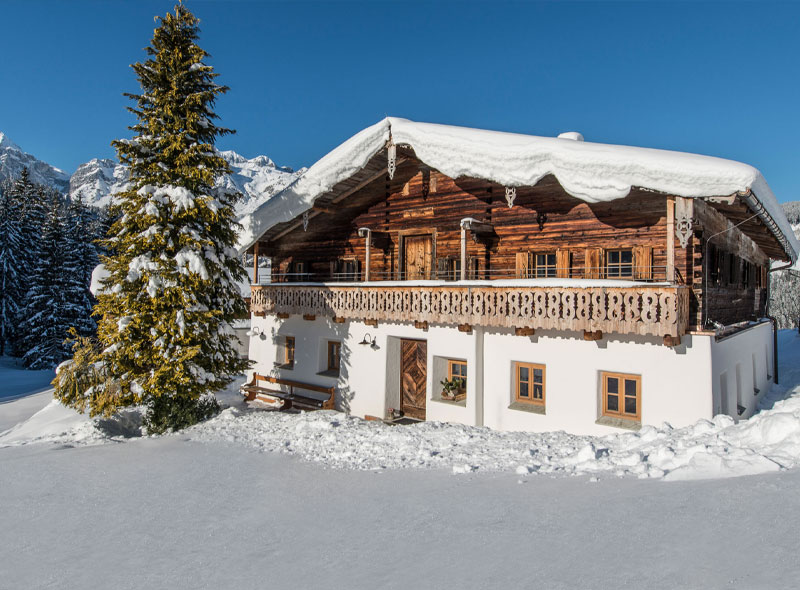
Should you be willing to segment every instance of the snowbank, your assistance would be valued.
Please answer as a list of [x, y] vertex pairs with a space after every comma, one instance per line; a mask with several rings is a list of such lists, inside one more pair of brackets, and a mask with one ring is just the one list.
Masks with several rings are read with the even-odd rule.
[[[208, 442], [227, 442], [263, 451], [290, 453], [330, 467], [365, 470], [409, 468], [445, 468], [457, 473], [480, 471], [510, 471], [522, 475], [532, 474], [607, 475], [676, 480], [730, 477], [775, 471], [800, 465], [800, 391], [748, 421], [735, 424], [729, 416], [718, 416], [712, 421], [702, 420], [689, 427], [676, 430], [667, 425], [657, 428], [647, 426], [637, 433], [628, 432], [601, 437], [578, 436], [560, 432], [541, 433], [499, 432], [486, 428], [430, 422], [407, 426], [391, 426], [327, 411], [294, 415], [275, 412], [258, 412], [227, 409], [216, 419], [187, 431], [191, 439]], [[774, 396], [782, 396], [781, 390], [776, 388]]]
[[[792, 383], [791, 391], [775, 385], [762, 400], [759, 414], [735, 424], [730, 416], [717, 416], [677, 430], [666, 424], [659, 427], [645, 426], [638, 432], [627, 432], [599, 437], [573, 435], [563, 432], [536, 433], [495, 431], [487, 428], [431, 422], [405, 426], [391, 426], [330, 411], [295, 414], [255, 410], [244, 405], [236, 390], [241, 380], [217, 395], [222, 403], [233, 405], [212, 420], [181, 432], [179, 436], [204, 443], [227, 443], [259, 451], [287, 453], [328, 467], [361, 470], [402, 469], [406, 468], [445, 469], [457, 474], [478, 471], [513, 472], [520, 475], [539, 474], [635, 476], [669, 481], [733, 477], [800, 467], [800, 369], [800, 337], [788, 329], [780, 334], [781, 375], [786, 383]], [[141, 417], [134, 408], [111, 420], [92, 420], [52, 401], [38, 413], [0, 436], [0, 447], [40, 442], [67, 444], [95, 444], [140, 435]]]
[[392, 139], [395, 144], [409, 145], [420, 160], [452, 178], [469, 177], [490, 180], [509, 187], [533, 186], [546, 175], [553, 174], [570, 195], [588, 202], [608, 201], [626, 197], [634, 186], [690, 198], [731, 195], [735, 193], [752, 191], [784, 234], [795, 259], [800, 248], [783, 211], [760, 172], [747, 164], [708, 156], [646, 148], [595, 143], [565, 138], [541, 137], [410, 121], [405, 119], [389, 117], [361, 131], [319, 160], [303, 175], [271, 199], [241, 219], [240, 247], [244, 250], [273, 225], [293, 219], [311, 208], [316, 198], [359, 171]]

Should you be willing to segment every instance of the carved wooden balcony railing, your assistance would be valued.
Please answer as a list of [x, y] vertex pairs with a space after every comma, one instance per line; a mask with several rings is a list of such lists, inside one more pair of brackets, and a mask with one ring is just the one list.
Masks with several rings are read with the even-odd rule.
[[681, 286], [607, 287], [574, 288], [570, 287], [410, 286], [397, 287], [271, 284], [252, 286], [251, 304], [253, 313], [275, 313], [337, 317], [345, 319], [402, 322], [416, 321], [437, 324], [550, 329], [678, 337], [684, 334], [687, 326], [689, 307], [689, 289]]
[[689, 288], [681, 286], [576, 287], [440, 286], [338, 286], [334, 284], [306, 285], [276, 284], [252, 285], [251, 311], [256, 314], [287, 314], [323, 316], [357, 320], [374, 320], [386, 322], [425, 322], [435, 324], [566, 330], [678, 337], [686, 332], [689, 313]]

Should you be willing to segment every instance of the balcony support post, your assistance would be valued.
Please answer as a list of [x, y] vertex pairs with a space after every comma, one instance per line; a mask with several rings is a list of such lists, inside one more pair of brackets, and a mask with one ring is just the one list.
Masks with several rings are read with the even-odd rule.
[[466, 253], [467, 247], [466, 234], [467, 230], [462, 223], [460, 234], [460, 274], [459, 279], [463, 281], [466, 280], [466, 259], [467, 255]]
[[359, 236], [365, 238], [366, 245], [365, 264], [364, 282], [370, 282], [371, 256], [372, 231], [368, 228], [363, 227], [358, 229]]
[[667, 244], [666, 281], [673, 283], [675, 280], [675, 197], [667, 197]]
[[253, 254], [253, 284], [259, 284], [259, 243], [257, 240], [254, 245]]

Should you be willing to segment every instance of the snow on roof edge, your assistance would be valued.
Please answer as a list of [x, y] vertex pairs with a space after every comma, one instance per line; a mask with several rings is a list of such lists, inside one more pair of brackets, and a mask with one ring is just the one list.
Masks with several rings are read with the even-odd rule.
[[595, 143], [427, 123], [419, 123], [400, 118], [388, 117], [352, 136], [311, 166], [301, 177], [240, 221], [243, 227], [239, 241], [240, 251], [245, 251], [272, 226], [295, 218], [312, 208], [315, 199], [360, 170], [384, 147], [391, 136], [395, 144], [408, 144], [421, 161], [452, 178], [469, 177], [485, 179], [507, 186], [533, 186], [546, 175], [553, 174], [568, 194], [590, 203], [609, 201], [626, 197], [634, 186], [679, 196], [697, 198], [752, 192], [775, 223], [775, 229], [783, 234], [782, 242], [791, 259], [796, 261], [800, 248], [783, 211], [759, 170], [747, 164], [709, 156], [648, 148]]

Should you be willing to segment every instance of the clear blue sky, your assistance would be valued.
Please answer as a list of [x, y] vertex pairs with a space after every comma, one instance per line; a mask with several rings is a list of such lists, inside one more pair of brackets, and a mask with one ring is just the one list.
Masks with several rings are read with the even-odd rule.
[[[800, 97], [800, 3], [516, 2], [280, 2], [187, 0], [186, 4], [201, 20], [201, 46], [213, 55], [210, 62], [232, 90], [217, 103], [223, 124], [239, 131], [218, 145], [250, 157], [264, 153], [281, 165], [308, 166], [349, 136], [387, 114], [421, 120], [543, 135], [578, 129], [590, 141], [629, 144], [710, 154], [747, 162], [761, 169], [780, 201], [800, 199], [800, 182], [797, 177]], [[138, 90], [129, 64], [142, 59], [154, 26], [153, 17], [171, 10], [174, 1], [88, 1], [0, 0], [4, 60], [0, 64], [0, 129], [28, 152], [69, 172], [93, 157], [113, 157], [110, 140], [131, 135], [126, 127], [132, 122], [121, 92]]]

